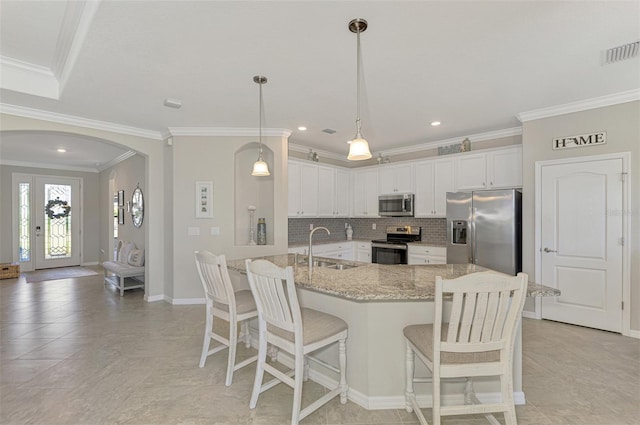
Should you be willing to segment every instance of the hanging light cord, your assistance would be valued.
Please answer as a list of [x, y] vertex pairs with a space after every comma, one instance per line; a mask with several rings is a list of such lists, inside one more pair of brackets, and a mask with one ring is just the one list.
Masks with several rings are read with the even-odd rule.
[[357, 107], [356, 128], [357, 132], [356, 134], [356, 138], [362, 138], [361, 133], [360, 105], [360, 68], [361, 58], [360, 35], [360, 29], [358, 25], [356, 35], [357, 33], [357, 94]]
[[262, 147], [262, 107], [263, 103], [262, 86], [263, 82], [260, 82], [259, 85], [259, 102], [260, 100], [259, 109], [259, 160], [262, 161], [262, 152], [263, 154]]

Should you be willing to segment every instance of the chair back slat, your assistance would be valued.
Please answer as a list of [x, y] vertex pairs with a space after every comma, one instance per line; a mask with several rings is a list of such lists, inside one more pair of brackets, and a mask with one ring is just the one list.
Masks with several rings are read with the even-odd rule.
[[475, 309], [476, 299], [477, 293], [466, 293], [464, 297], [464, 307], [460, 321], [460, 328], [458, 338], [458, 342], [469, 342], [469, 338], [470, 334], [471, 326], [473, 322]]
[[488, 293], [487, 310], [487, 314], [485, 318], [482, 330], [482, 336], [480, 341], [484, 343], [491, 341], [493, 333], [493, 329], [496, 319], [497, 307], [500, 295], [500, 294], [496, 292]]
[[287, 331], [296, 333], [301, 327], [300, 309], [295, 291], [295, 285], [293, 281], [293, 271], [291, 267], [282, 269], [265, 260], [246, 260], [246, 267], [251, 289], [254, 296], [260, 317], [267, 323]]
[[471, 334], [469, 342], [475, 343], [480, 341], [482, 336], [482, 331], [484, 327], [485, 317], [488, 312], [487, 307], [488, 297], [488, 293], [482, 292], [477, 295], [475, 311], [473, 319], [472, 324]]
[[459, 321], [461, 316], [464, 297], [464, 293], [453, 293], [453, 299], [448, 330], [447, 341], [457, 341], [458, 330], [459, 326]]
[[[509, 340], [515, 329], [524, 301], [526, 293], [527, 278], [526, 274], [521, 273], [514, 277], [490, 272], [484, 272], [467, 275], [456, 279], [444, 280], [439, 276], [436, 280], [436, 302], [442, 299], [442, 293], [452, 293], [453, 297], [451, 310], [448, 322], [448, 330], [444, 341], [434, 341], [434, 349], [439, 350], [446, 346], [446, 351], [459, 352], [480, 352], [506, 348], [506, 344]], [[438, 328], [448, 321], [437, 315], [442, 313], [442, 309], [436, 309], [437, 314], [433, 323]]]
[[228, 272], [225, 255], [219, 255], [217, 256], [207, 251], [196, 251], [195, 254], [196, 265], [207, 299], [220, 304], [228, 305], [235, 304], [233, 287]]

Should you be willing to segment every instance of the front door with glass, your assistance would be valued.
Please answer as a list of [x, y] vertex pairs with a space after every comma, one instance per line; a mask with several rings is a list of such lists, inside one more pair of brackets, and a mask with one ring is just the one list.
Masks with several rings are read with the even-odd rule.
[[40, 176], [27, 176], [23, 175], [14, 180], [17, 193], [17, 235], [18, 255], [22, 271], [79, 265], [81, 261], [80, 232], [81, 212], [80, 189], [80, 179], [75, 178]]

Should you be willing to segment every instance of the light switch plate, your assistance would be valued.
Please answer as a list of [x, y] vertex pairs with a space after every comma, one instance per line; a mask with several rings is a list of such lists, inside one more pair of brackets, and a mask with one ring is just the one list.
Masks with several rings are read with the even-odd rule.
[[372, 223], [372, 230], [376, 230], [376, 223]]
[[216, 236], [220, 235], [220, 227], [211, 227], [210, 230], [210, 232], [212, 236]]
[[200, 228], [198, 227], [188, 227], [188, 236], [198, 236], [200, 233]]

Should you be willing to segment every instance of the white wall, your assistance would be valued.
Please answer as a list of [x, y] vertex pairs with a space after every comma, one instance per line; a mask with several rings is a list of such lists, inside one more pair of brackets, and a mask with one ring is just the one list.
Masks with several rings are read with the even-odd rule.
[[[640, 169], [640, 102], [636, 101], [612, 106], [530, 121], [523, 123], [523, 270], [535, 277], [535, 163], [539, 161], [607, 154], [619, 152], [631, 152], [630, 179], [631, 205], [627, 215], [631, 228], [630, 252], [631, 256], [631, 271], [630, 275], [631, 289], [631, 330], [640, 330]], [[600, 131], [607, 131], [607, 144], [596, 146], [559, 150], [552, 150], [552, 138], [590, 133]]]
[[[287, 141], [285, 137], [269, 137], [262, 140], [273, 154], [273, 162], [269, 163], [273, 185], [273, 222], [266, 224], [271, 228], [273, 236], [266, 246], [247, 246], [245, 239], [236, 243], [235, 232], [235, 222], [246, 218], [243, 211], [235, 212], [236, 185], [240, 191], [245, 186], [236, 179], [236, 153], [256, 138], [245, 137], [206, 137], [180, 136], [173, 138], [172, 157], [173, 193], [173, 286], [172, 301], [178, 303], [202, 299], [204, 295], [194, 264], [194, 250], [208, 250], [215, 253], [223, 254], [232, 259], [253, 257], [287, 252], [288, 244], [287, 201]], [[195, 181], [212, 181], [214, 185], [214, 196], [213, 201], [214, 217], [210, 219], [195, 219]], [[197, 228], [200, 234], [196, 236], [187, 236], [188, 228]], [[247, 184], [256, 177], [250, 177], [251, 169], [250, 163], [246, 168]], [[221, 235], [213, 236], [210, 232], [211, 227], [219, 227]], [[254, 153], [257, 159], [257, 148]]]
[[113, 209], [113, 194], [109, 189], [109, 181], [112, 175], [115, 181], [115, 191], [124, 190], [125, 210], [124, 225], [118, 225], [118, 239], [135, 243], [137, 248], [145, 250], [146, 228], [146, 216], [147, 212], [145, 209], [145, 218], [140, 229], [133, 226], [130, 213], [126, 212], [126, 202], [130, 201], [134, 190], [139, 184], [143, 194], [143, 201], [146, 201], [145, 158], [140, 155], [136, 155], [100, 173], [100, 251], [101, 255], [100, 262], [112, 259], [112, 253], [109, 248], [109, 240], [112, 236], [110, 224], [112, 218], [110, 214]]
[[[165, 285], [164, 262], [164, 235], [165, 235], [163, 170], [164, 166], [164, 144], [161, 140], [157, 140], [136, 136], [127, 135], [109, 131], [92, 129], [79, 126], [23, 117], [1, 113], [0, 118], [0, 127], [4, 131], [37, 131], [60, 132], [89, 136], [117, 145], [124, 146], [141, 154], [145, 159], [145, 179], [147, 183], [147, 189], [145, 193], [145, 214], [146, 238], [145, 242], [146, 250], [146, 279], [145, 298], [154, 297], [163, 295]], [[96, 189], [96, 194], [100, 192]]]

